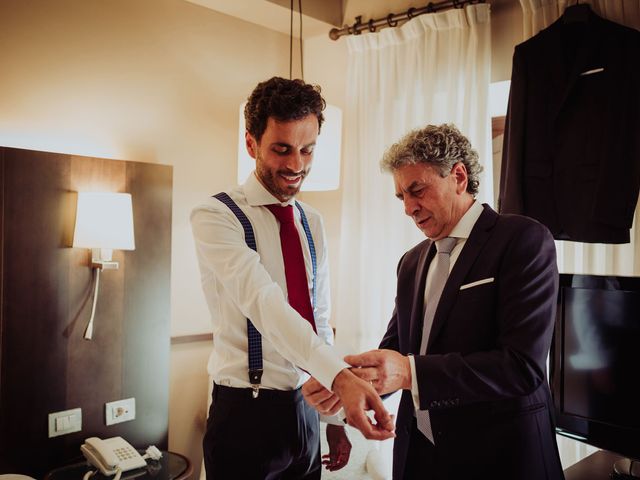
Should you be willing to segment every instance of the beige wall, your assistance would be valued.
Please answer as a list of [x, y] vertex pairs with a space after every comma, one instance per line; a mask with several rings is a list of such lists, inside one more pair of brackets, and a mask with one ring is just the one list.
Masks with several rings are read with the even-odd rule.
[[[200, 199], [235, 183], [238, 107], [257, 82], [275, 74], [288, 75], [288, 36], [179, 0], [1, 0], [0, 15], [0, 145], [174, 165], [172, 259], [172, 334], [179, 335], [209, 331], [208, 313], [201, 292], [188, 219], [190, 208]], [[207, 378], [205, 370], [209, 344], [185, 344], [172, 348], [170, 449], [189, 455], [199, 468], [201, 425], [205, 417]]]
[[492, 33], [491, 37], [492, 45], [492, 62], [491, 81], [496, 82], [511, 79], [512, 58], [515, 45], [523, 41], [523, 18], [521, 6], [518, 0], [491, 0], [491, 21]]
[[[207, 308], [202, 297], [188, 219], [190, 208], [200, 199], [236, 182], [236, 146], [238, 106], [257, 82], [274, 74], [288, 76], [288, 36], [179, 0], [1, 0], [0, 13], [0, 145], [121, 159], [163, 163], [174, 165], [173, 231], [172, 240], [172, 334], [176, 336], [207, 332], [209, 328]], [[209, 342], [173, 345], [172, 349], [170, 409], [170, 449], [187, 454], [199, 470], [201, 430], [206, 414], [207, 379], [205, 369]], [[335, 42], [323, 35], [305, 41], [305, 80], [321, 84], [328, 102], [344, 108], [347, 56], [345, 38]], [[509, 78], [512, 51], [522, 29], [517, 0], [496, 0], [493, 19], [494, 80]], [[325, 217], [334, 274], [333, 295], [340, 284], [336, 277], [340, 230], [342, 191], [303, 193], [302, 198], [321, 210]], [[386, 1], [352, 0], [345, 2], [346, 22], [351, 23], [359, 13], [366, 19], [423, 5], [425, 1]]]

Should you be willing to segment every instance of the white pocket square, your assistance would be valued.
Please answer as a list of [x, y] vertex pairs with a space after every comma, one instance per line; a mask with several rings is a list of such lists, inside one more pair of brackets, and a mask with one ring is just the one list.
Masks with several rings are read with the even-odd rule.
[[462, 285], [459, 290], [463, 290], [481, 285], [493, 282], [494, 281], [494, 277], [491, 277], [487, 278], [476, 281], [466, 284]]
[[580, 73], [580, 76], [584, 76], [591, 75], [597, 73], [603, 72], [604, 71], [604, 67], [599, 67], [601, 68], [597, 68], [585, 71], [585, 72]]

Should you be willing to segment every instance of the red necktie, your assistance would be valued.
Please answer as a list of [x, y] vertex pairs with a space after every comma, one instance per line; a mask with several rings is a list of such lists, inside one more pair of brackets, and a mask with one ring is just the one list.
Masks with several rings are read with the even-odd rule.
[[288, 302], [300, 315], [309, 321], [315, 332], [316, 328], [309, 293], [308, 283], [302, 248], [299, 234], [294, 222], [293, 206], [267, 205], [266, 206], [280, 222], [280, 239], [285, 269], [286, 283], [288, 295]]

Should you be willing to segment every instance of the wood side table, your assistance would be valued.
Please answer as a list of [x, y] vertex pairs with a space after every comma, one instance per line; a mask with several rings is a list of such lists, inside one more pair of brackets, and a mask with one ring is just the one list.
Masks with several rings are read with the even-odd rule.
[[607, 451], [600, 450], [586, 457], [580, 461], [569, 467], [564, 472], [565, 480], [609, 480], [613, 467], [614, 462], [624, 457]]
[[[147, 460], [147, 467], [128, 471], [122, 473], [121, 480], [131, 479], [144, 480], [185, 480], [190, 478], [193, 472], [193, 468], [190, 461], [183, 455], [176, 453], [163, 451], [163, 456], [157, 461], [151, 460]], [[75, 480], [82, 479], [86, 472], [96, 469], [86, 461], [76, 463], [58, 468], [47, 473], [43, 480]], [[99, 472], [91, 477], [91, 480], [106, 480], [114, 478], [105, 476]], [[140, 451], [141, 455], [145, 451]]]

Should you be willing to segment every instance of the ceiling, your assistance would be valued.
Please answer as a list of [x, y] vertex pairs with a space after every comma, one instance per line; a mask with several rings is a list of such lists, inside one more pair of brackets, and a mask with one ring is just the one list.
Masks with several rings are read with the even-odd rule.
[[[362, 16], [362, 21], [386, 17], [390, 13], [401, 13], [412, 7], [423, 7], [429, 4], [429, 0], [301, 0], [303, 15], [303, 39], [328, 34], [333, 27], [340, 28], [347, 24], [352, 25], [355, 21], [356, 16]], [[185, 0], [192, 3], [289, 35], [290, 31], [290, 13], [291, 0]], [[485, 0], [492, 5], [493, 11], [519, 0]], [[297, 38], [299, 34], [298, 14], [294, 14], [293, 35]], [[298, 12], [298, 0], [293, 0], [294, 10]]]
[[[192, 3], [274, 30], [289, 35], [290, 31], [290, 0], [186, 0]], [[303, 18], [303, 39], [320, 35], [328, 35], [329, 29], [342, 26], [343, 10], [343, 0], [304, 0], [302, 4]], [[296, 12], [293, 21], [293, 33], [294, 37], [299, 37], [299, 17]], [[298, 1], [294, 0], [294, 11], [298, 12]]]

